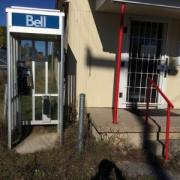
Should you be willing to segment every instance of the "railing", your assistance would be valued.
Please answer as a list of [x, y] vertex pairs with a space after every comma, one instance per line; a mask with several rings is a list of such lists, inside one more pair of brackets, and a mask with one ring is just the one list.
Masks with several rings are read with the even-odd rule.
[[164, 157], [165, 155], [165, 160], [168, 160], [169, 158], [169, 138], [170, 122], [170, 113], [172, 108], [173, 110], [174, 106], [171, 102], [158, 86], [152, 79], [148, 78], [148, 83], [146, 97], [146, 117], [145, 121], [147, 125], [148, 121], [149, 113], [149, 109], [150, 93], [151, 87], [154, 87], [158, 92], [164, 99], [167, 103], [166, 121], [166, 130], [165, 147], [165, 152]]

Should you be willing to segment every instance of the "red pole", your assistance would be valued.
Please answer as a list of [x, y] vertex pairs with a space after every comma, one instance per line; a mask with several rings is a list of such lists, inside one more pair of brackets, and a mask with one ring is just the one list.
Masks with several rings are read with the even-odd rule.
[[167, 111], [167, 115], [166, 128], [166, 133], [165, 148], [165, 160], [168, 160], [169, 158], [169, 137], [170, 123], [170, 108], [172, 108], [168, 105]]
[[124, 28], [124, 21], [126, 6], [123, 2], [120, 7], [120, 25], [118, 41], [118, 51], [116, 63], [115, 72], [114, 88], [113, 111], [113, 123], [116, 124], [117, 124], [118, 110], [118, 104], [119, 94], [120, 78], [121, 61], [122, 47], [123, 40]]

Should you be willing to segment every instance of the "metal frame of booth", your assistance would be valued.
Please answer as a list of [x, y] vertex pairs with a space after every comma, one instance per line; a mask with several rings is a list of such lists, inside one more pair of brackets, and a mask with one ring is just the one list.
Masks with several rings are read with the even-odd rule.
[[[37, 37], [41, 36], [45, 39], [51, 37], [57, 37], [60, 43], [60, 47], [59, 51], [60, 53], [58, 61], [57, 86], [58, 91], [57, 94], [47, 94], [47, 91], [43, 94], [33, 94], [39, 96], [57, 96], [57, 121], [50, 121], [46, 123], [39, 121], [35, 121], [32, 117], [32, 121], [28, 124], [24, 121], [24, 125], [48, 125], [57, 124], [57, 130], [59, 134], [60, 138], [60, 143], [63, 143], [63, 108], [64, 104], [63, 100], [64, 94], [64, 18], [65, 14], [57, 10], [43, 9], [20, 7], [12, 7], [6, 8], [7, 18], [7, 51], [8, 73], [8, 146], [11, 150], [13, 143], [13, 139], [14, 133], [18, 128], [18, 132], [21, 133], [21, 129], [23, 124], [21, 119], [19, 116], [20, 110], [19, 101], [20, 101], [18, 92], [17, 87], [17, 63], [19, 55], [19, 36], [22, 36], [24, 38], [28, 37], [30, 39], [36, 36]], [[29, 16], [29, 25], [27, 20]], [[32, 69], [34, 65], [32, 61]], [[47, 79], [47, 73], [46, 76]]]

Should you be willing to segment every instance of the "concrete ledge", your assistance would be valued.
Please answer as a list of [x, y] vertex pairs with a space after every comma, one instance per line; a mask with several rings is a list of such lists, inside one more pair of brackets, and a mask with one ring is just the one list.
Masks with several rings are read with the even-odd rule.
[[[149, 120], [150, 127], [149, 132], [146, 132], [146, 127], [144, 124], [144, 116], [138, 116], [128, 111], [124, 110], [119, 110], [119, 119], [118, 124], [112, 124], [112, 110], [107, 108], [90, 108], [89, 113], [90, 111], [90, 121], [92, 134], [98, 142], [102, 140], [114, 145], [121, 146], [127, 146], [136, 149], [143, 149], [143, 144], [145, 140], [151, 142], [152, 142], [151, 150], [157, 155], [162, 155], [164, 146], [163, 145], [166, 135], [165, 131], [166, 125], [166, 116], [154, 116], [151, 118]], [[170, 140], [173, 141], [175, 140], [180, 141], [180, 117], [179, 112], [174, 112], [175, 116], [172, 116], [171, 119]]]
[[[88, 108], [88, 112], [90, 113], [91, 122], [96, 128], [98, 132], [107, 133], [114, 132], [125, 133], [123, 132], [130, 133], [140, 133], [144, 132], [144, 123], [145, 119], [144, 117], [144, 113], [142, 110], [142, 116], [139, 116], [127, 110], [121, 109], [118, 110], [118, 124], [114, 124], [112, 123], [113, 113], [111, 108]], [[149, 123], [151, 128], [150, 131], [153, 132], [160, 132], [164, 133], [166, 130], [166, 118], [165, 114], [158, 116], [158, 112], [153, 115], [149, 117]], [[174, 111], [173, 113], [172, 111], [171, 121], [170, 132], [173, 133], [180, 133], [180, 111]]]

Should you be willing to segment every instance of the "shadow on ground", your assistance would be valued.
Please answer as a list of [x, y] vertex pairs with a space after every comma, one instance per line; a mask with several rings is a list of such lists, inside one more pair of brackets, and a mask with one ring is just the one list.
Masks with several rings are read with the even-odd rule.
[[98, 168], [98, 171], [95, 176], [90, 179], [93, 180], [109, 180], [114, 179], [121, 180], [125, 180], [125, 178], [123, 176], [121, 171], [113, 162], [106, 159], [105, 159], [101, 161]]
[[137, 104], [135, 103], [133, 103], [131, 110], [131, 111], [139, 117], [138, 119], [138, 123], [142, 126], [144, 131], [143, 132], [143, 148], [144, 152], [147, 162], [147, 163], [150, 167], [157, 179], [168, 180], [170, 180], [170, 178], [169, 176], [163, 167], [163, 160], [156, 156], [152, 150], [153, 143], [150, 139], [151, 126], [147, 123], [146, 125], [145, 120], [142, 116], [142, 112], [141, 110], [137, 108]]

